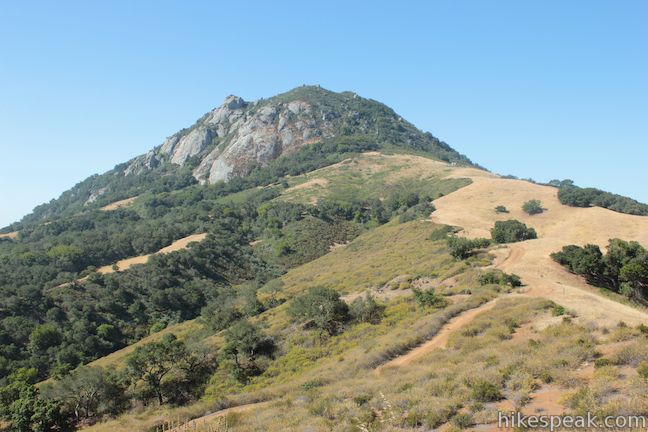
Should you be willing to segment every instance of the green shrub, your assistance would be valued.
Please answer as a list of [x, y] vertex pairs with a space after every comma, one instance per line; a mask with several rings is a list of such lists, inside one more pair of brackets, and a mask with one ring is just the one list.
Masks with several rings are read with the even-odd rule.
[[648, 380], [648, 361], [643, 361], [645, 362], [640, 363], [637, 369], [637, 371], [639, 375], [640, 376], [646, 380]]
[[476, 401], [481, 402], [492, 402], [497, 401], [502, 399], [502, 394], [499, 388], [494, 384], [490, 382], [486, 381], [479, 381], [471, 385], [472, 398]]
[[559, 305], [555, 305], [552, 310], [552, 315], [555, 316], [562, 316], [564, 315], [566, 311], [564, 307]]
[[346, 322], [349, 316], [347, 304], [340, 299], [339, 293], [329, 288], [323, 287], [314, 287], [309, 289], [306, 293], [294, 299], [290, 304], [289, 313], [295, 322], [310, 322], [322, 332], [325, 331], [330, 335], [336, 334], [344, 322]]
[[596, 359], [594, 363], [595, 368], [601, 368], [607, 366], [613, 365], [613, 362], [608, 358], [602, 357], [597, 359]]
[[449, 234], [453, 233], [455, 230], [455, 228], [451, 226], [445, 225], [441, 227], [432, 232], [428, 238], [430, 240], [434, 241], [443, 240], [447, 238]]
[[497, 221], [491, 231], [491, 235], [494, 242], [502, 244], [503, 243], [510, 243], [532, 239], [537, 239], [537, 232], [532, 228], [527, 227], [527, 225], [517, 220], [508, 220], [506, 221]]
[[302, 390], [306, 391], [314, 388], [321, 387], [326, 383], [323, 380], [319, 379], [314, 379], [305, 382], [300, 386]]
[[483, 285], [493, 284], [498, 285], [509, 285], [514, 288], [522, 285], [521, 279], [518, 275], [514, 274], [509, 275], [501, 271], [496, 269], [497, 270], [490, 270], [480, 275], [479, 280], [480, 284]]
[[535, 199], [527, 201], [523, 204], [522, 209], [526, 214], [532, 215], [539, 214], [544, 212], [544, 210], [540, 201], [536, 199]]
[[490, 240], [482, 238], [472, 240], [462, 237], [452, 236], [447, 238], [447, 243], [450, 250], [450, 254], [457, 259], [465, 259], [472, 255], [474, 250], [488, 247], [490, 244]]
[[644, 324], [640, 324], [638, 327], [639, 331], [643, 334], [647, 336], [648, 336], [648, 326]]
[[385, 306], [377, 303], [373, 297], [368, 292], [364, 298], [359, 297], [352, 301], [349, 307], [349, 312], [352, 319], [356, 322], [365, 322], [373, 324], [378, 324], [381, 320], [384, 314]]
[[495, 207], [495, 212], [499, 214], [505, 213], [509, 213], [509, 211], [506, 207], [502, 205], [499, 205]]
[[513, 288], [522, 286], [522, 281], [520, 277], [518, 275], [514, 274], [509, 274], [511, 275], [506, 275], [507, 279], [507, 283]]
[[360, 407], [366, 405], [372, 398], [372, 396], [368, 394], [360, 394], [360, 395], [353, 397], [353, 400], [356, 405]]
[[452, 419], [452, 421], [453, 425], [457, 427], [457, 428], [464, 429], [468, 428], [474, 424], [473, 416], [469, 413], [457, 413]]
[[447, 301], [440, 296], [436, 295], [433, 288], [425, 290], [421, 290], [417, 288], [412, 289], [415, 299], [418, 305], [422, 307], [440, 307], [445, 305]]

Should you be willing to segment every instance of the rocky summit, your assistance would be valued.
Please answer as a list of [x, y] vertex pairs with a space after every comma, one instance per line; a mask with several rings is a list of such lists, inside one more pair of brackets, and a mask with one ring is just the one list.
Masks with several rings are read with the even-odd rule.
[[205, 114], [191, 126], [172, 135], [157, 147], [120, 165], [104, 174], [91, 176], [64, 193], [58, 198], [35, 208], [33, 213], [22, 220], [28, 223], [39, 223], [57, 216], [74, 214], [85, 209], [100, 208], [116, 200], [129, 198], [151, 190], [167, 191], [197, 183], [212, 184], [247, 175], [255, 168], [260, 168], [283, 155], [289, 155], [309, 144], [347, 138], [370, 142], [378, 149], [397, 148], [424, 153], [436, 159], [460, 165], [472, 166], [471, 161], [431, 134], [420, 130], [382, 103], [358, 96], [355, 92], [333, 92], [317, 86], [302, 86], [270, 98], [249, 102], [238, 96], [228, 96], [221, 105]]
[[[246, 174], [252, 166], [263, 165], [283, 154], [295, 151], [304, 145], [341, 135], [358, 134], [380, 137], [380, 130], [386, 125], [380, 125], [372, 115], [374, 110], [383, 111], [396, 129], [420, 134], [422, 140], [430, 139], [380, 103], [362, 98], [352, 92], [336, 93], [314, 86], [304, 86], [270, 99], [248, 102], [237, 96], [229, 95], [220, 106], [207, 113], [192, 126], [167, 138], [162, 145], [131, 161], [124, 171], [124, 175], [139, 174], [157, 167], [166, 162], [180, 166], [191, 163], [193, 176], [201, 183], [212, 183], [229, 179], [233, 176]], [[455, 158], [459, 156], [453, 150], [449, 156]]]

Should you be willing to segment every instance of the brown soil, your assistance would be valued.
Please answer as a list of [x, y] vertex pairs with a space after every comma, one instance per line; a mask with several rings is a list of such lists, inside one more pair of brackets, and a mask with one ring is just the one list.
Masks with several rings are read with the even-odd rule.
[[131, 206], [133, 202], [138, 198], [136, 197], [131, 197], [121, 200], [117, 201], [100, 208], [100, 210], [105, 211], [110, 211], [122, 208]]
[[16, 231], [7, 233], [3, 234], [0, 234], [0, 238], [3, 238], [16, 239], [18, 235], [18, 232]]

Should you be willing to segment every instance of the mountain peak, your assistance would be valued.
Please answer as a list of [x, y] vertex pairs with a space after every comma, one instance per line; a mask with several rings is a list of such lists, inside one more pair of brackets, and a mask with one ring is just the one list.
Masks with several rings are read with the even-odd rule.
[[228, 95], [222, 105], [209, 112], [189, 128], [181, 131], [168, 138], [160, 147], [131, 161], [124, 171], [125, 175], [140, 174], [165, 163], [184, 166], [188, 163], [192, 164], [192, 174], [200, 183], [212, 183], [228, 179], [237, 175], [244, 175], [254, 166], [263, 165], [283, 154], [292, 152], [305, 145], [327, 139], [348, 135], [365, 135], [382, 142], [431, 149], [441, 152], [439, 158], [449, 161], [468, 161], [429, 134], [424, 134], [381, 103], [360, 97], [352, 92], [335, 93], [318, 85], [303, 85], [273, 97], [250, 103], [238, 96]]
[[221, 106], [231, 110], [238, 109], [244, 107], [246, 103], [243, 98], [240, 97], [235, 95], [228, 95], [224, 100]]
[[229, 180], [233, 177], [247, 175], [254, 167], [262, 166], [279, 157], [296, 151], [304, 146], [327, 140], [343, 140], [347, 137], [361, 138], [374, 142], [378, 148], [396, 148], [423, 153], [440, 160], [465, 165], [472, 165], [471, 161], [431, 134], [420, 130], [380, 102], [362, 97], [351, 91], [334, 92], [317, 85], [303, 85], [272, 97], [249, 102], [236, 95], [228, 95], [221, 105], [206, 113], [192, 125], [170, 136], [160, 145], [146, 153], [116, 167], [104, 175], [90, 177], [62, 195], [60, 199], [36, 209], [27, 219], [40, 220], [75, 208], [101, 204], [103, 195], [117, 194], [130, 196], [128, 191], [137, 185], [138, 194], [149, 184], [157, 184], [177, 180], [184, 185], [195, 181], [206, 184]]

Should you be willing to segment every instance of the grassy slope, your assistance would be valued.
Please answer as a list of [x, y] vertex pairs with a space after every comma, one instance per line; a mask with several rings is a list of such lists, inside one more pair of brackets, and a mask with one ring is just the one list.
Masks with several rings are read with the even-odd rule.
[[[433, 202], [437, 208], [432, 219], [438, 222], [462, 227], [468, 237], [488, 237], [490, 229], [496, 220], [517, 219], [536, 229], [539, 239], [510, 245], [502, 249], [498, 261], [498, 267], [507, 272], [519, 274], [530, 285], [533, 294], [551, 299], [571, 309], [575, 309], [581, 317], [606, 325], [613, 325], [621, 321], [634, 325], [648, 321], [648, 314], [644, 311], [600, 296], [597, 290], [585, 284], [582, 279], [568, 273], [550, 258], [550, 254], [569, 244], [597, 244], [602, 248], [606, 247], [609, 239], [618, 238], [638, 241], [648, 247], [648, 217], [627, 215], [600, 208], [579, 208], [564, 206], [557, 200], [557, 188], [538, 185], [526, 181], [502, 179], [483, 171], [467, 168], [458, 168], [452, 175], [472, 178], [472, 184]], [[530, 216], [521, 211], [522, 204], [531, 199], [540, 199], [546, 211], [542, 214]], [[510, 214], [497, 214], [493, 209], [498, 205], [504, 205], [510, 210]]]
[[[252, 415], [232, 412], [227, 417], [232, 430], [287, 430], [309, 426], [316, 430], [381, 430], [380, 425], [401, 428], [438, 426], [448, 421], [458, 423], [460, 413], [481, 424], [492, 423], [495, 411], [513, 406], [532, 407], [546, 391], [568, 409], [632, 410], [648, 407], [646, 382], [637, 379], [636, 365], [648, 356], [642, 334], [628, 328], [607, 330], [578, 318], [574, 324], [551, 316], [547, 309], [552, 305], [534, 292], [536, 281], [530, 273], [532, 285], [522, 290], [534, 295], [508, 295], [491, 310], [483, 312], [461, 330], [450, 335], [448, 350], [432, 351], [408, 365], [375, 373], [373, 368], [436, 334], [452, 317], [500, 295], [494, 287], [480, 287], [476, 282], [477, 268], [489, 262], [482, 256], [462, 264], [449, 259], [443, 242], [426, 240], [438, 226], [431, 222], [417, 221], [404, 224], [392, 223], [361, 235], [355, 241], [284, 275], [284, 296], [290, 297], [313, 285], [329, 285], [346, 295], [378, 288], [399, 276], [408, 276], [405, 280], [427, 277], [426, 282], [449, 294], [471, 291], [471, 296], [458, 296], [441, 310], [422, 310], [415, 306], [408, 291], [389, 300], [385, 319], [379, 325], [359, 324], [321, 343], [288, 321], [284, 306], [268, 311], [258, 318], [269, 333], [282, 339], [281, 356], [269, 364], [265, 373], [245, 386], [234, 382], [225, 374], [215, 374], [205, 400], [194, 405], [176, 409], [166, 407], [129, 415], [89, 429], [96, 431], [144, 430], [170, 417], [193, 418], [223, 407], [265, 400], [272, 400]], [[289, 180], [291, 186], [280, 199], [310, 203], [323, 196], [340, 199], [356, 194], [379, 199], [386, 187], [417, 187], [448, 174], [449, 167], [413, 156], [366, 155]], [[482, 234], [493, 223], [492, 208], [501, 203], [515, 210], [511, 216], [525, 220], [516, 210], [529, 194], [550, 205], [549, 212], [539, 218], [526, 220], [544, 236], [560, 214], [547, 191], [528, 182], [503, 181], [493, 189], [470, 190], [470, 186], [437, 201], [440, 210], [434, 220], [450, 222], [448, 212], [457, 204], [456, 197], [471, 191], [470, 197], [462, 196], [462, 207], [451, 213], [470, 235]], [[503, 389], [500, 402], [479, 402], [474, 389], [486, 381]], [[599, 351], [620, 363], [595, 372], [588, 364]], [[103, 365], [119, 363], [132, 347], [96, 362]], [[180, 324], [187, 334], [201, 331], [198, 322]], [[478, 185], [483, 172], [461, 170], [460, 175], [469, 174]], [[207, 339], [217, 347], [220, 341], [217, 334]], [[468, 183], [460, 179], [460, 183], [446, 183], [449, 188]], [[438, 181], [430, 195], [438, 196]], [[590, 213], [600, 209], [573, 209]], [[577, 395], [588, 391], [589, 399]]]
[[391, 155], [369, 152], [356, 157], [347, 159], [337, 164], [317, 170], [307, 174], [289, 179], [290, 188], [284, 191], [279, 199], [293, 202], [314, 203], [319, 198], [326, 198], [344, 201], [354, 199], [384, 198], [394, 191], [417, 191], [432, 197], [444, 195], [470, 183], [468, 179], [443, 179], [451, 173], [451, 168], [446, 164], [420, 156], [397, 154]]
[[[392, 223], [361, 235], [352, 243], [301, 267], [292, 270], [283, 277], [286, 286], [283, 290], [291, 296], [303, 290], [305, 286], [327, 284], [346, 293], [382, 285], [397, 276], [404, 274], [404, 269], [410, 269], [410, 274], [424, 274], [430, 271], [427, 255], [438, 253], [438, 246], [431, 243], [417, 244], [421, 238], [430, 234], [435, 228], [431, 223], [422, 223], [418, 225], [401, 225]], [[448, 165], [426, 158], [410, 155], [381, 155], [377, 153], [368, 153], [354, 159], [289, 179], [292, 185], [303, 184], [313, 177], [324, 177], [331, 181], [329, 185], [337, 190], [344, 190], [343, 195], [320, 190], [335, 199], [343, 199], [349, 189], [357, 190], [368, 198], [379, 182], [370, 176], [365, 177], [370, 183], [348, 181], [348, 166], [379, 166], [385, 176], [389, 176], [400, 187], [406, 187], [423, 174], [429, 179], [424, 185], [433, 197], [440, 187], [446, 192], [468, 184], [468, 180], [456, 180], [448, 182], [437, 182], [441, 185], [430, 184], [431, 178], [436, 180], [450, 173]], [[121, 364], [121, 360], [137, 346], [156, 340], [167, 331], [180, 335], [201, 330], [203, 326], [193, 320], [166, 329], [139, 342], [95, 361], [92, 365], [108, 366]], [[295, 196], [294, 189], [287, 189], [279, 199], [308, 203], [314, 197], [325, 196], [309, 191]], [[244, 200], [252, 189], [223, 198], [223, 200]], [[317, 269], [326, 269], [333, 272], [328, 280], [323, 280]], [[352, 275], [349, 271], [350, 262], [355, 267]], [[452, 273], [458, 272], [462, 265], [456, 265]], [[445, 263], [452, 262], [447, 254], [444, 258]], [[407, 174], [401, 170], [407, 166]]]
[[[206, 410], [266, 398], [273, 399], [286, 392], [299, 392], [302, 384], [318, 376], [329, 381], [343, 373], [351, 376], [359, 367], [371, 369], [372, 365], [424, 340], [436, 331], [439, 325], [463, 309], [473, 307], [493, 296], [492, 291], [486, 290], [481, 294], [450, 307], [446, 310], [426, 311], [415, 308], [410, 294], [401, 296], [390, 302], [385, 318], [380, 325], [359, 324], [339, 336], [329, 339], [322, 344], [315, 343], [316, 336], [304, 332], [288, 322], [285, 306], [268, 311], [258, 318], [268, 333], [286, 340], [281, 348], [284, 354], [271, 363], [265, 373], [243, 388], [224, 374], [215, 376], [208, 390], [207, 401], [196, 404], [193, 408], [183, 408], [166, 414], [172, 418], [176, 416], [197, 416]], [[444, 241], [425, 241], [413, 248], [414, 239], [425, 238], [438, 227], [434, 223], [413, 221], [406, 224], [389, 224], [361, 236], [345, 248], [340, 248], [304, 267], [294, 269], [284, 276], [286, 284], [284, 294], [289, 297], [313, 284], [295, 282], [309, 272], [309, 268], [326, 267], [333, 269], [330, 280], [320, 276], [317, 283], [338, 286], [349, 260], [354, 260], [357, 271], [348, 275], [347, 282], [359, 292], [371, 280], [376, 281], [376, 286], [393, 275], [399, 275], [398, 267], [407, 268], [409, 262], [415, 262], [418, 274], [434, 277], [440, 281], [467, 268], [463, 263], [457, 263], [444, 253]], [[126, 415], [119, 420], [96, 426], [90, 430], [139, 430], [141, 424], [152, 425], [160, 418], [160, 410], [155, 410], [139, 416]], [[94, 365], [120, 365], [123, 359], [134, 347], [129, 347], [94, 363]], [[186, 333], [199, 332], [201, 327], [195, 320], [166, 330], [182, 329]], [[376, 274], [375, 269], [382, 262], [390, 261], [390, 257], [399, 257], [390, 268]], [[219, 339], [218, 334], [207, 339], [218, 346]], [[158, 338], [159, 334], [137, 344]], [[355, 291], [340, 287], [345, 292]], [[438, 319], [430, 321], [431, 314]]]

